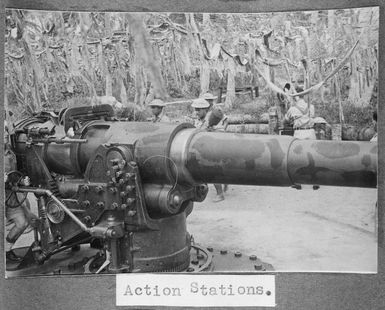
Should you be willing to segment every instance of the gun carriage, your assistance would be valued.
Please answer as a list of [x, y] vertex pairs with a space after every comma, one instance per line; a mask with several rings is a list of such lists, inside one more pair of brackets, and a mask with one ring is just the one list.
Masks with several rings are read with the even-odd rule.
[[[83, 262], [86, 272], [100, 272], [104, 270], [111, 273], [128, 272], [196, 271], [212, 269], [212, 254], [206, 249], [193, 244], [186, 227], [186, 217], [193, 211], [193, 202], [202, 202], [208, 193], [207, 183], [237, 184], [267, 186], [290, 186], [300, 184], [364, 187], [377, 187], [377, 145], [369, 142], [300, 140], [287, 136], [228, 133], [204, 131], [195, 128], [189, 124], [173, 124], [129, 122], [114, 119], [112, 107], [105, 105], [99, 106], [63, 109], [57, 114], [44, 112], [16, 123], [11, 137], [12, 147], [17, 157], [18, 171], [11, 172], [6, 187], [6, 198], [15, 193], [34, 193], [38, 202], [38, 219], [34, 220], [35, 239], [18, 268], [22, 269], [35, 264], [42, 264], [58, 253], [80, 244], [89, 243], [100, 248], [97, 255]], [[191, 252], [204, 259], [192, 269]], [[21, 185], [20, 180], [27, 175], [30, 179], [30, 186]], [[67, 136], [72, 129], [74, 136]]]

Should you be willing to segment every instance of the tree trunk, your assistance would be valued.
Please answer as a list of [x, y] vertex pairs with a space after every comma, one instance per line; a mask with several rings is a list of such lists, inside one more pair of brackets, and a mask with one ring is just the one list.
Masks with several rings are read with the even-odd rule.
[[135, 88], [136, 92], [135, 93], [135, 97], [134, 101], [136, 105], [142, 108], [144, 107], [146, 89], [144, 81], [144, 75], [143, 68], [140, 64], [136, 64], [135, 75]]
[[235, 101], [235, 63], [233, 59], [234, 58], [229, 57], [227, 61], [228, 66], [226, 71], [227, 73], [227, 90], [225, 103], [225, 107], [228, 108], [232, 108]]
[[149, 80], [153, 86], [156, 97], [160, 98], [164, 98], [166, 95], [163, 78], [160, 69], [159, 61], [156, 58], [151, 45], [147, 38], [147, 33], [144, 27], [143, 20], [138, 14], [128, 14], [129, 27], [134, 30], [132, 33], [134, 39], [135, 53], [135, 87], [136, 85], [135, 103], [139, 104], [142, 107], [145, 101], [146, 85], [144, 85], [144, 75], [143, 68], [145, 68], [149, 78]]
[[106, 96], [112, 96], [112, 79], [111, 75], [108, 71], [107, 69], [106, 78]]
[[360, 96], [359, 91], [359, 74], [357, 66], [358, 66], [357, 61], [357, 56], [355, 53], [352, 57], [352, 67], [353, 69], [351, 73], [350, 86], [349, 95], [349, 99], [350, 103], [356, 105], [359, 101]]
[[204, 60], [201, 62], [200, 71], [200, 90], [201, 94], [203, 94], [209, 91], [210, 75], [210, 68], [206, 60]]
[[206, 25], [209, 23], [210, 19], [210, 14], [208, 13], [203, 13], [203, 24]]
[[123, 78], [118, 79], [120, 80], [120, 97], [121, 103], [125, 106], [129, 105], [128, 104], [128, 98], [126, 89], [125, 84]]

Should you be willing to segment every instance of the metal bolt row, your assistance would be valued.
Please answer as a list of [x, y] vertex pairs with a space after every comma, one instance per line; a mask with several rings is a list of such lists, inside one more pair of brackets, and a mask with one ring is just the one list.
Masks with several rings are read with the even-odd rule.
[[[242, 257], [242, 253], [238, 251], [234, 253], [234, 256], [238, 258], [241, 257]], [[255, 255], [250, 255], [249, 258], [250, 260], [255, 261], [257, 260], [257, 256]], [[221, 251], [220, 249], [220, 254], [224, 255], [228, 254], [228, 251], [224, 249], [222, 249]], [[207, 247], [207, 249], [209, 252], [213, 252], [214, 251], [213, 247]], [[197, 255], [198, 259], [203, 259], [203, 255], [201, 254], [199, 254]]]
[[[106, 171], [106, 176], [111, 178], [107, 184], [109, 193], [113, 195], [119, 194], [120, 198], [125, 202], [119, 206], [118, 202], [113, 202], [110, 207], [113, 210], [119, 209], [124, 210], [130, 207], [133, 207], [135, 203], [135, 198], [127, 198], [127, 196], [131, 194], [135, 194], [136, 187], [133, 185], [127, 184], [123, 191], [120, 191], [118, 187], [122, 187], [130, 181], [135, 181], [136, 175], [135, 173], [122, 171], [127, 163], [126, 161], [117, 159], [111, 159], [110, 161], [112, 165], [111, 169]], [[134, 216], [137, 212], [134, 210], [129, 210], [127, 214], [129, 216]], [[132, 161], [128, 163], [132, 168], [136, 168], [137, 166], [136, 162]], [[98, 202], [97, 205], [99, 207], [103, 207], [105, 206], [103, 202]], [[99, 190], [97, 188], [97, 192], [102, 192], [103, 188]]]

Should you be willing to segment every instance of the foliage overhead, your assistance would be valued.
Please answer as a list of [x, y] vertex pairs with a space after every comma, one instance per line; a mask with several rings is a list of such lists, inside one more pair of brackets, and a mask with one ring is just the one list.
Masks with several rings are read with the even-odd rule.
[[[346, 105], [364, 106], [372, 103], [377, 78], [378, 22], [378, 7], [340, 10], [252, 14], [152, 13], [51, 12], [6, 10], [5, 74], [7, 103], [15, 109], [25, 110], [30, 113], [46, 108], [57, 108], [66, 104], [74, 98], [88, 98], [93, 103], [95, 96], [113, 96], [127, 106], [132, 102], [141, 107], [154, 98], [193, 98], [206, 91], [217, 92], [220, 86], [227, 90], [225, 105], [229, 108], [236, 103], [235, 87], [258, 85], [261, 93], [271, 105], [276, 104], [270, 100], [272, 91], [279, 91], [285, 83], [302, 84], [310, 90], [308, 100], [321, 106], [331, 98], [336, 98], [339, 105], [340, 121], [344, 121], [343, 110]], [[346, 53], [358, 41], [353, 53]]]

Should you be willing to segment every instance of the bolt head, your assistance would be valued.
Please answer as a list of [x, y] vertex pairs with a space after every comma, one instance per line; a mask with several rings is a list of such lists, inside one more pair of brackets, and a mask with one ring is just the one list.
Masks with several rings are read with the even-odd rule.
[[123, 210], [125, 210], [127, 208], [127, 204], [123, 204], [119, 207]]
[[128, 198], [126, 201], [126, 202], [128, 206], [132, 206], [134, 204], [135, 200], [134, 198]]
[[135, 173], [126, 173], [125, 177], [126, 175], [126, 178], [130, 179], [134, 179], [135, 177]]
[[127, 193], [128, 192], [132, 192], [135, 188], [135, 186], [131, 185], [127, 185], [126, 188]]
[[255, 265], [254, 266], [255, 270], [262, 270], [263, 269], [263, 265], [261, 264], [257, 264]]
[[87, 192], [89, 189], [90, 188], [86, 185], [85, 184], [82, 188], [83, 193], [84, 192]]
[[96, 190], [97, 193], [99, 193], [103, 192], [103, 187], [101, 186], [97, 186], [95, 190]]
[[235, 251], [234, 256], [238, 258], [242, 256], [242, 253], [240, 252], [236, 252]]
[[133, 217], [136, 213], [136, 211], [135, 210], [132, 210], [128, 211], [127, 215], [130, 217]]

